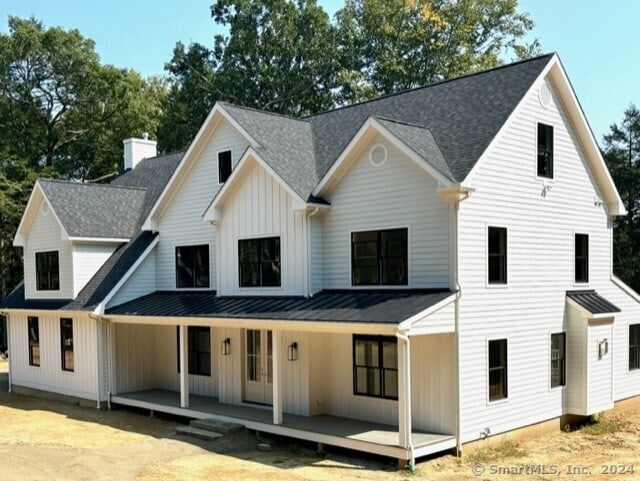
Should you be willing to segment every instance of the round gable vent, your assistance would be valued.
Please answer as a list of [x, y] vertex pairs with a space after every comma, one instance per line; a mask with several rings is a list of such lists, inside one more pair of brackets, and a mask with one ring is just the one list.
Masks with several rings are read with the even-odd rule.
[[41, 207], [41, 211], [43, 215], [47, 215], [49, 211], [49, 206], [47, 202], [46, 201], [42, 203]]
[[379, 167], [383, 165], [386, 162], [388, 155], [387, 147], [382, 144], [376, 144], [369, 150], [369, 160], [372, 166]]
[[551, 104], [552, 100], [552, 95], [548, 86], [545, 82], [540, 85], [539, 92], [539, 99], [540, 103], [544, 108], [548, 108]]

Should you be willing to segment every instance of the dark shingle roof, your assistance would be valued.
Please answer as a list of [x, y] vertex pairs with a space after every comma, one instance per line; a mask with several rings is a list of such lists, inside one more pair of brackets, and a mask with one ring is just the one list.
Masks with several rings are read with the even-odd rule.
[[24, 283], [22, 282], [0, 302], [0, 309], [17, 309], [40, 310], [56, 310], [61, 309], [70, 302], [70, 300], [54, 299], [35, 299], [25, 300], [25, 292]]
[[324, 290], [311, 298], [295, 297], [216, 297], [215, 291], [207, 292], [191, 292], [159, 291], [111, 308], [107, 310], [106, 315], [127, 315], [161, 317], [214, 317], [221, 318], [302, 320], [336, 322], [372, 322], [386, 324], [397, 324], [445, 299], [453, 294], [450, 290], [390, 290], [380, 291]]
[[576, 290], [572, 291], [567, 291], [566, 296], [594, 315], [599, 314], [607, 314], [621, 312], [619, 308], [600, 295], [594, 290]]
[[86, 184], [75, 182], [51, 180], [39, 180], [38, 182], [67, 233], [71, 237], [122, 238], [132, 238], [136, 230], [139, 217], [145, 198], [145, 190], [134, 188], [106, 185]]

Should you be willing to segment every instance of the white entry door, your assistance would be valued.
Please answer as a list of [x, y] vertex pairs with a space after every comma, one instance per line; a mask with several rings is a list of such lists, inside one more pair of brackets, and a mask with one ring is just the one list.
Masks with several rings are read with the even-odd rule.
[[268, 330], [257, 330], [247, 329], [245, 332], [245, 401], [271, 405], [273, 398], [273, 367], [272, 362], [273, 344], [272, 331]]

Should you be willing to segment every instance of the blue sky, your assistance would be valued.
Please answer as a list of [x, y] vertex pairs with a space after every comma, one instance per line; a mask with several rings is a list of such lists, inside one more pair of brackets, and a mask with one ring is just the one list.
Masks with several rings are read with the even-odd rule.
[[[520, 0], [520, 10], [529, 13], [536, 24], [532, 35], [540, 40], [544, 52], [558, 52], [599, 143], [611, 123], [620, 121], [624, 109], [631, 103], [640, 104], [640, 29], [637, 22], [640, 17], [640, 2], [631, 0]], [[146, 76], [163, 74], [163, 64], [170, 59], [173, 48], [177, 40], [184, 43], [199, 42], [211, 47], [217, 26], [210, 17], [209, 8], [213, 0], [185, 0], [181, 2], [162, 0], [111, 0], [107, 2], [95, 2], [84, 0], [0, 0], [0, 31], [7, 32], [6, 21], [8, 14], [23, 17], [34, 16], [48, 26], [58, 25], [67, 28], [78, 28], [84, 36], [93, 39], [103, 62], [135, 69]], [[343, 0], [318, 0], [331, 15], [343, 4]]]

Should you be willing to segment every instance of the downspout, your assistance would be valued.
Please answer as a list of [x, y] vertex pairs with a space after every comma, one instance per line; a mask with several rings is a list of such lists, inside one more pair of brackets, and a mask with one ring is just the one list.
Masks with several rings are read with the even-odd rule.
[[[99, 340], [98, 331], [99, 322], [105, 324], [107, 328], [107, 353], [108, 383], [107, 391], [106, 395], [107, 399], [107, 409], [111, 411], [111, 392], [112, 388], [111, 369], [111, 340], [110, 336], [111, 332], [111, 323], [102, 316], [91, 313], [90, 312], [89, 317], [96, 321], [96, 341], [97, 349], [99, 349], [98, 340]], [[97, 358], [97, 378], [98, 382], [97, 395], [97, 408], [100, 409], [100, 370], [99, 355]]]
[[395, 336], [405, 344], [405, 370], [404, 375], [405, 379], [405, 387], [406, 393], [404, 401], [405, 401], [405, 428], [407, 448], [409, 449], [410, 455], [409, 468], [412, 473], [415, 472], [415, 450], [412, 442], [412, 438], [411, 393], [411, 363], [410, 340], [408, 336], [403, 332], [397, 331]]
[[312, 298], [311, 288], [312, 290], [311, 257], [310, 241], [311, 223], [310, 218], [317, 214], [319, 208], [315, 206], [315, 209], [306, 216], [306, 223], [307, 229], [306, 236], [307, 240], [306, 245], [306, 262], [307, 296]]

